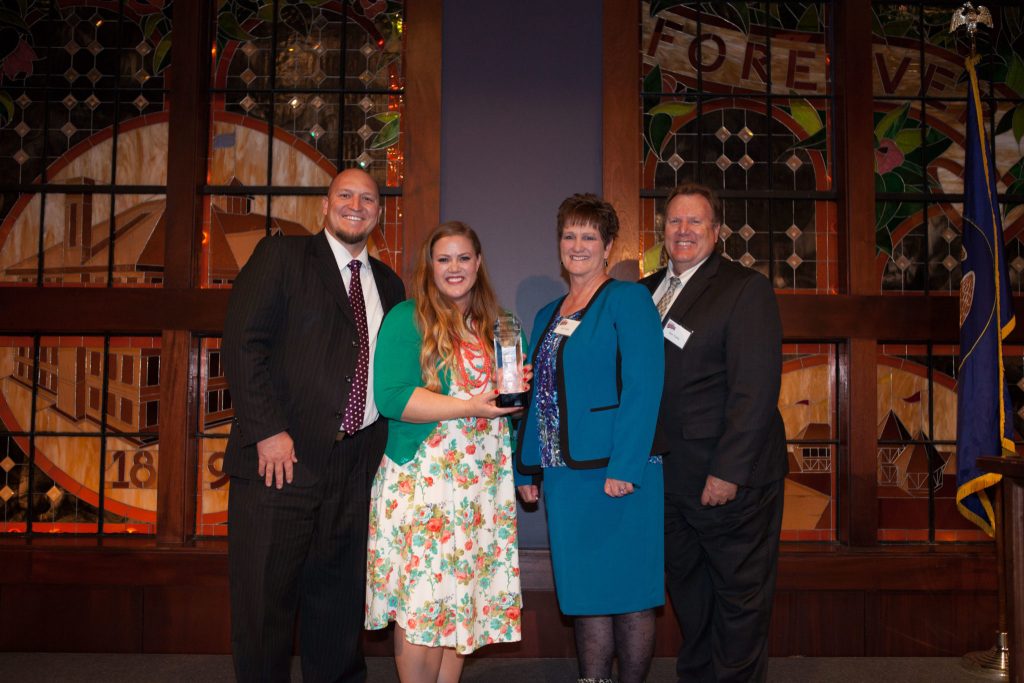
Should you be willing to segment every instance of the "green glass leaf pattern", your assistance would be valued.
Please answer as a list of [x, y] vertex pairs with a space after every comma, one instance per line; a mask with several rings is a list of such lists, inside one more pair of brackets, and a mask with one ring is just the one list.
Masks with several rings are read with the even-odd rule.
[[652, 17], [656, 15], [660, 12], [675, 7], [683, 5], [688, 3], [678, 0], [653, 0], [650, 4], [650, 8], [649, 13]]
[[218, 16], [218, 32], [224, 34], [227, 38], [235, 40], [244, 41], [252, 40], [253, 36], [243, 29], [238, 20], [234, 15], [229, 12], [221, 12]]
[[4, 126], [13, 119], [14, 113], [14, 103], [8, 92], [0, 92], [0, 127]]
[[[1007, 173], [1014, 179], [1008, 184], [1007, 191], [1007, 195], [1024, 195], [1024, 158], [1021, 158]], [[1006, 202], [1003, 207], [1005, 214], [1007, 214], [1014, 208], [1021, 205], [1023, 202]]]
[[670, 132], [672, 121], [672, 117], [666, 114], [658, 114], [647, 117], [647, 129], [645, 132], [645, 142], [651, 151], [660, 159], [660, 152], [666, 138]]
[[1013, 54], [1006, 74], [1005, 81], [1006, 85], [1014, 91], [1018, 95], [1024, 95], [1024, 61], [1019, 54]]
[[653, 115], [661, 114], [665, 114], [671, 117], [678, 117], [688, 115], [695, 110], [697, 105], [680, 102], [667, 102], [658, 105], [652, 108], [649, 113]]
[[0, 25], [5, 25], [17, 27], [27, 33], [31, 31], [19, 14], [5, 9], [0, 9]]
[[824, 127], [821, 116], [818, 111], [807, 101], [802, 99], [795, 99], [790, 102], [789, 109], [789, 113], [793, 118], [807, 134], [808, 136], [812, 136], [819, 132]]
[[904, 155], [908, 154], [919, 148], [922, 142], [922, 134], [919, 128], [905, 129], [900, 131], [892, 138], [900, 150]]
[[368, 144], [368, 149], [373, 150], [378, 150], [387, 148], [396, 143], [399, 139], [400, 127], [400, 114], [396, 112], [388, 112], [375, 115], [371, 117], [385, 123]]
[[166, 34], [159, 42], [154, 52], [153, 65], [154, 72], [158, 73], [166, 66], [165, 62], [170, 52], [171, 46], [171, 34]]
[[[883, 115], [877, 122], [874, 130], [876, 143], [884, 139], [891, 138], [904, 127], [909, 109], [909, 103], [907, 103]], [[878, 115], [876, 112], [876, 119]]]

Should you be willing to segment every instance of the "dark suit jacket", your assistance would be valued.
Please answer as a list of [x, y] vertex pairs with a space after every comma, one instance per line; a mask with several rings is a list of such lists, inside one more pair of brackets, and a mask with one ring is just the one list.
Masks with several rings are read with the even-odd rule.
[[[293, 483], [298, 486], [314, 485], [332, 448], [345, 409], [358, 354], [358, 334], [340, 271], [324, 232], [309, 236], [263, 238], [235, 281], [225, 322], [222, 356], [235, 412], [223, 469], [232, 476], [258, 478], [256, 442], [285, 430], [293, 438], [297, 460]], [[385, 313], [404, 298], [404, 286], [396, 274], [383, 263], [371, 257], [371, 268]]]
[[[693, 333], [682, 349], [666, 339], [664, 346], [666, 375], [659, 415], [660, 436], [668, 440], [669, 452], [665, 459], [666, 491], [700, 490], [708, 474], [742, 486], [761, 486], [785, 477], [788, 469], [783, 421], [777, 408], [781, 379], [781, 325], [774, 293], [766, 277], [713, 253], [690, 278], [666, 316]], [[666, 274], [664, 268], [641, 281], [653, 294]]]

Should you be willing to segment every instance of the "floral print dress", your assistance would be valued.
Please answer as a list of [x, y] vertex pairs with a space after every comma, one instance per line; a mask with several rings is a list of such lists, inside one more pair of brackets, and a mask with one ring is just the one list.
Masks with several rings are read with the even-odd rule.
[[[400, 466], [385, 457], [372, 486], [369, 528], [365, 628], [381, 629], [393, 620], [405, 630], [407, 640], [414, 644], [452, 648], [464, 655], [490, 643], [519, 641], [521, 637], [521, 595], [517, 542], [515, 489], [513, 481], [510, 435], [506, 419], [462, 418], [440, 422], [409, 463]], [[462, 398], [495, 388], [484, 372], [463, 356], [465, 382], [454, 382], [448, 394]]]

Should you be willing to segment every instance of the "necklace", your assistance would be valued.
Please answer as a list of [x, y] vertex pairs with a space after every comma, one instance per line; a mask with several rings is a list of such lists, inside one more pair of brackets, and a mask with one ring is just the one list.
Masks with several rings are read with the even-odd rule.
[[[467, 391], [487, 386], [491, 382], [493, 367], [492, 362], [484, 350], [483, 344], [477, 338], [476, 343], [460, 340], [458, 346], [460, 359], [456, 366], [459, 379], [459, 386]], [[479, 375], [477, 379], [472, 379], [466, 369], [466, 364], [470, 365]]]

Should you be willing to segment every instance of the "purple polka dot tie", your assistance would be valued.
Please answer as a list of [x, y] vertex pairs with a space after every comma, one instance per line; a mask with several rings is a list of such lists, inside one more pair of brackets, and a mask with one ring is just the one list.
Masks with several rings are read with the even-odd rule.
[[365, 304], [361, 285], [360, 274], [361, 261], [353, 259], [347, 266], [352, 271], [348, 294], [359, 338], [359, 349], [356, 368], [349, 393], [349, 401], [345, 411], [341, 427], [346, 433], [352, 434], [361, 428], [364, 416], [367, 391], [369, 354], [368, 343], [368, 333]]

